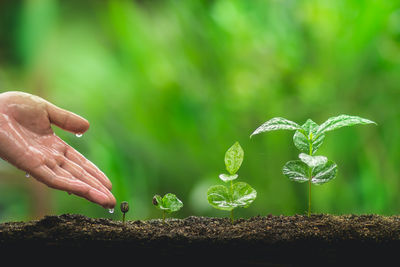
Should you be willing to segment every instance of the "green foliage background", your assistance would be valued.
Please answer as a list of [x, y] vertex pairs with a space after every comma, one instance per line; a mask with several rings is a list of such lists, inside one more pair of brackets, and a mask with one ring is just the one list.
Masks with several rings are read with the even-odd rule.
[[[259, 196], [248, 209], [239, 209], [236, 216], [247, 217], [258, 215], [306, 213], [307, 205], [307, 186], [289, 181], [280, 171], [287, 160], [297, 159], [298, 152], [292, 141], [293, 131], [272, 132], [249, 138], [250, 134], [263, 122], [275, 116], [281, 116], [302, 124], [309, 118], [320, 124], [329, 117], [341, 114], [359, 115], [377, 122], [379, 126], [357, 126], [328, 133], [322, 147], [317, 153], [335, 161], [339, 167], [337, 179], [313, 189], [313, 213], [365, 213], [396, 214], [400, 212], [400, 182], [399, 175], [400, 149], [400, 5], [397, 1], [351, 0], [213, 0], [102, 1], [8, 0], [0, 2], [0, 91], [19, 90], [38, 95], [61, 107], [82, 115], [91, 122], [91, 129], [81, 138], [57, 129], [56, 133], [101, 168], [113, 182], [113, 191], [119, 203], [126, 200], [131, 204], [127, 219], [147, 219], [161, 216], [151, 203], [154, 194], [175, 193], [184, 203], [184, 208], [173, 216], [229, 216], [223, 212], [215, 210], [207, 203], [206, 193], [208, 186], [220, 183], [218, 175], [224, 171], [224, 152], [238, 140], [246, 153], [239, 174], [242, 179], [257, 190]], [[23, 173], [7, 163], [0, 162], [0, 221], [27, 220], [49, 214], [78, 213], [94, 217], [121, 218], [120, 211], [110, 214], [99, 206], [64, 192], [56, 191], [25, 177]]]

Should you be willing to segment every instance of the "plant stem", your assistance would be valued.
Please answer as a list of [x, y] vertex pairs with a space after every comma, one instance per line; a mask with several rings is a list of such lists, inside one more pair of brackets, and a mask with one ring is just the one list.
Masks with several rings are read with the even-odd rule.
[[123, 224], [125, 224], [125, 213], [123, 213]]
[[311, 173], [311, 168], [309, 168], [309, 194], [308, 209], [308, 217], [310, 217], [311, 213], [311, 178], [312, 180]]
[[[230, 196], [232, 202], [233, 200], [233, 182], [231, 179], [230, 184]], [[231, 222], [233, 225], [234, 221], [233, 208], [230, 212]]]
[[[312, 216], [311, 215], [311, 186], [312, 182], [311, 184], [312, 178], [312, 170], [309, 166], [308, 168], [309, 172], [309, 182], [308, 180], [309, 186], [309, 192], [308, 209], [308, 217]], [[309, 155], [312, 156], [312, 140], [309, 140]]]
[[162, 213], [163, 219], [163, 223], [165, 223], [165, 213], [166, 213], [163, 209], [163, 215]]

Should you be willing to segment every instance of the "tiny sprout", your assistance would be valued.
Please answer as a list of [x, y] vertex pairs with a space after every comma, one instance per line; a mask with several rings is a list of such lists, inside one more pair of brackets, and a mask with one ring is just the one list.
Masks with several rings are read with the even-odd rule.
[[163, 212], [163, 222], [165, 222], [165, 217], [166, 213], [170, 213], [175, 212], [179, 210], [183, 207], [183, 205], [182, 201], [178, 199], [175, 194], [170, 193], [168, 193], [162, 197], [159, 195], [155, 195], [152, 200], [153, 205], [157, 206], [155, 207], [157, 208]]
[[129, 206], [128, 202], [124, 201], [122, 203], [121, 201], [120, 207], [121, 211], [123, 214], [123, 223], [125, 223], [125, 215], [129, 210]]

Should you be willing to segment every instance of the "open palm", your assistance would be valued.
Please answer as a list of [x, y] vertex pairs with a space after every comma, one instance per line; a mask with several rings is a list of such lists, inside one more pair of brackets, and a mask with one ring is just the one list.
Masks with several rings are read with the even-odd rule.
[[89, 122], [78, 115], [62, 109], [37, 96], [20, 92], [7, 92], [0, 95], [0, 157], [26, 172], [49, 187], [65, 191], [85, 198], [106, 208], [114, 208], [116, 200], [111, 192], [111, 182], [96, 166], [54, 134], [50, 124], [54, 124], [63, 129], [78, 134], [82, 134], [89, 129]]

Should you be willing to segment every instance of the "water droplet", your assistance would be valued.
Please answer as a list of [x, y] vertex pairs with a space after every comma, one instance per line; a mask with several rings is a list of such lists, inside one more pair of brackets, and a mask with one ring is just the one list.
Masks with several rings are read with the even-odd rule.
[[26, 178], [29, 178], [30, 176], [29, 172], [28, 174], [27, 172], [25, 175]]
[[109, 213], [112, 213], [110, 214], [114, 213], [114, 209], [109, 209], [109, 211], [108, 209]]
[[79, 133], [75, 134], [75, 136], [79, 138], [83, 136], [83, 134]]

